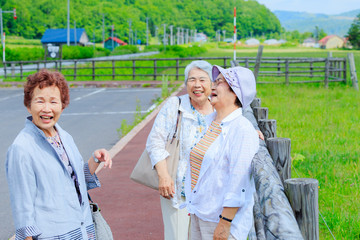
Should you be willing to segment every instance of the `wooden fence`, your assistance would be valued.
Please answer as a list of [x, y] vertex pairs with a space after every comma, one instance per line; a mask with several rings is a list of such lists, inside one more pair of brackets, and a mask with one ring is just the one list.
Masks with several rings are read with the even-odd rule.
[[141, 59], [137, 58], [131, 59], [105, 60], [98, 60], [94, 59], [90, 60], [68, 60], [46, 61], [18, 61], [6, 62], [4, 65], [4, 79], [18, 79], [23, 80], [28, 75], [40, 70], [42, 68], [54, 69], [63, 73], [67, 80], [160, 80], [162, 75], [166, 75], [177, 80], [184, 75], [184, 69], [189, 62], [195, 60], [205, 60], [213, 64], [219, 65], [225, 68], [230, 67], [230, 57], [193, 57], [189, 58], [173, 58]]
[[286, 239], [296, 239], [319, 240], [318, 181], [315, 179], [297, 179], [291, 178], [291, 159], [290, 155], [291, 147], [291, 143], [290, 139], [277, 137], [276, 130], [276, 120], [268, 119], [268, 108], [261, 106], [261, 100], [256, 97], [249, 108], [243, 110], [243, 114], [255, 127], [263, 132], [266, 141], [261, 141], [259, 151], [255, 156], [253, 162], [253, 169], [256, 189], [254, 211], [254, 225], [249, 236], [249, 240]]
[[[311, 58], [271, 57], [262, 57], [259, 64], [259, 70], [257, 78], [257, 83], [286, 83], [284, 84], [297, 83], [324, 82], [325, 86], [327, 86], [329, 82], [346, 82], [347, 58], [334, 58], [330, 57], [324, 58]], [[256, 70], [257, 59], [256, 57], [239, 57], [236, 61], [232, 61], [232, 66], [241, 66]]]

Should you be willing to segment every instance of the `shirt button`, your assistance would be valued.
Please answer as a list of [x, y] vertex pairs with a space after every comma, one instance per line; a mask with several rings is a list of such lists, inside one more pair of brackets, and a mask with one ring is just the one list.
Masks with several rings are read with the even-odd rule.
[[191, 201], [188, 202], [191, 203]]
[[84, 225], [84, 222], [81, 222], [81, 225]]
[[242, 189], [242, 192], [245, 192], [245, 189]]
[[196, 189], [195, 191], [192, 193], [196, 193]]

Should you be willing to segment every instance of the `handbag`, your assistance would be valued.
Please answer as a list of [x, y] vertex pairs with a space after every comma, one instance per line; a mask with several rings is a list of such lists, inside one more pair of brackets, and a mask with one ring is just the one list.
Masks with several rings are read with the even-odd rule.
[[[153, 189], [158, 190], [159, 185], [159, 181], [157, 171], [152, 168], [151, 160], [147, 151], [146, 147], [142, 154], [132, 172], [130, 176], [131, 179], [136, 182]], [[175, 181], [178, 165], [179, 160], [180, 144], [179, 136], [181, 125], [182, 114], [178, 107], [178, 114], [177, 121], [175, 129], [173, 136], [169, 138], [167, 142], [165, 147], [169, 155], [166, 159], [168, 171], [173, 180]], [[179, 108], [181, 101], [179, 97]]]
[[90, 208], [94, 225], [96, 238], [98, 240], [113, 240], [113, 236], [110, 227], [100, 212], [101, 211], [97, 203], [94, 203], [91, 198], [89, 194], [88, 193], [88, 197], [90, 201]]

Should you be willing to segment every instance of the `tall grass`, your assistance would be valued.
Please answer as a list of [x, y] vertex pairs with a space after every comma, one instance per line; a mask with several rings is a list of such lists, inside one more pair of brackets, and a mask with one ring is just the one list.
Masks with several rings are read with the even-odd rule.
[[[360, 140], [360, 93], [347, 86], [340, 84], [334, 84], [328, 89], [316, 84], [306, 85], [257, 85], [257, 96], [262, 100], [262, 106], [269, 108], [269, 119], [277, 119], [277, 133], [279, 137], [287, 137], [291, 139], [292, 165], [292, 177], [309, 178], [319, 179], [319, 209], [333, 233], [337, 239], [360, 239], [360, 195], [359, 168], [360, 150], [359, 146]], [[319, 216], [320, 226], [320, 239], [328, 239], [332, 238], [323, 220]]]

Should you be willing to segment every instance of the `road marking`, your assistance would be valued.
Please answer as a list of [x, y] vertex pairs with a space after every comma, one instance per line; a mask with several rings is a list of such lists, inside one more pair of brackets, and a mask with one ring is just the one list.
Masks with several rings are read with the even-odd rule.
[[[139, 112], [137, 111], [120, 111], [118, 112], [92, 112], [74, 113], [64, 113], [61, 115], [66, 116], [75, 116], [92, 115], [109, 115], [126, 114], [134, 114]], [[147, 113], [151, 111], [156, 108], [156, 104], [151, 105], [146, 111], [140, 111], [141, 114]]]
[[23, 95], [23, 93], [19, 94], [17, 94], [2, 98], [0, 98], [0, 101], [4, 101], [10, 99], [11, 98], [18, 97]]
[[100, 89], [85, 95], [77, 98], [72, 101], [78, 101], [82, 99], [98, 93], [102, 92], [106, 90], [107, 89], [104, 88]]

